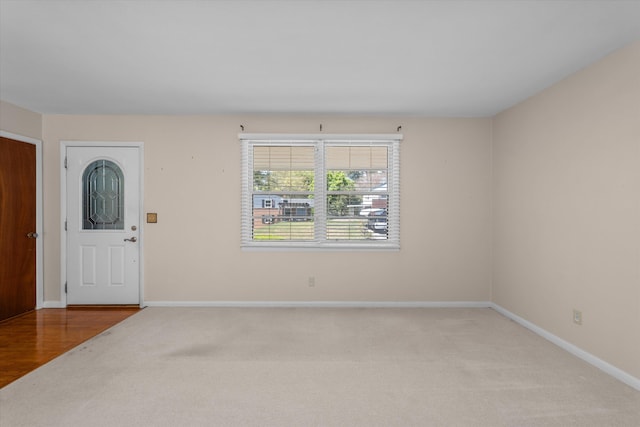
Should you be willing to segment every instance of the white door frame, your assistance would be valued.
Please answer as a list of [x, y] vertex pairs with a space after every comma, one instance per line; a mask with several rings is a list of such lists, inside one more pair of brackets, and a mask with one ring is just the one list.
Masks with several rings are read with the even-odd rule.
[[43, 308], [44, 304], [43, 255], [43, 240], [44, 236], [43, 223], [43, 208], [42, 167], [43, 163], [42, 150], [42, 141], [40, 140], [0, 130], [0, 136], [6, 138], [35, 145], [36, 153], [36, 232], [39, 236], [36, 240], [36, 309]]
[[66, 265], [67, 257], [67, 234], [65, 229], [65, 225], [67, 216], [67, 180], [65, 164], [66, 152], [68, 147], [133, 147], [138, 149], [139, 155], [139, 166], [138, 164], [140, 178], [139, 189], [139, 261], [138, 265], [139, 283], [139, 304], [141, 308], [145, 306], [143, 298], [144, 294], [144, 223], [143, 219], [144, 179], [144, 142], [85, 141], [60, 141], [60, 165], [61, 181], [60, 185], [61, 195], [61, 221], [60, 225], [61, 235], [61, 245], [60, 249], [61, 263], [61, 279], [60, 284], [61, 306], [67, 307], [67, 295], [66, 291], [67, 275], [67, 269]]

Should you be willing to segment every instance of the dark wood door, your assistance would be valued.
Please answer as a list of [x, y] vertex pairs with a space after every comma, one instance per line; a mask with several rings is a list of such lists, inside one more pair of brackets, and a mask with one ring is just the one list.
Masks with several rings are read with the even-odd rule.
[[36, 237], [32, 233], [36, 233], [36, 149], [35, 145], [0, 137], [0, 321], [34, 309], [36, 305]]

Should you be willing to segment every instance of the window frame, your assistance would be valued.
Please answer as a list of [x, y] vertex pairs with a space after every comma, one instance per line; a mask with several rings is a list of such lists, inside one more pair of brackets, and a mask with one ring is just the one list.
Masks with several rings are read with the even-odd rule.
[[[291, 250], [300, 251], [309, 250], [318, 251], [329, 250], [333, 251], [346, 250], [377, 250], [392, 251], [400, 249], [400, 143], [403, 138], [403, 134], [287, 134], [241, 133], [237, 136], [241, 143], [241, 249], [246, 250]], [[253, 222], [253, 146], [315, 146], [315, 167], [314, 208], [315, 212], [314, 231], [314, 240], [300, 241], [291, 240], [285, 241], [257, 241], [252, 238]], [[388, 229], [387, 239], [355, 240], [326, 240], [327, 213], [325, 208], [327, 193], [325, 180], [326, 174], [324, 151], [325, 146], [372, 146], [370, 145], [388, 146], [387, 156]]]

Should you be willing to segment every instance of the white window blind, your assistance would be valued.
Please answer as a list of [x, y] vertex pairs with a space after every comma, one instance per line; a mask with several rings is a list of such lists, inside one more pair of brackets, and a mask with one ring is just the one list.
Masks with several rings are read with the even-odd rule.
[[399, 249], [400, 185], [399, 143], [402, 138], [400, 134], [368, 135], [294, 135], [240, 134], [242, 149], [242, 214], [241, 239], [243, 248], [373, 249]]

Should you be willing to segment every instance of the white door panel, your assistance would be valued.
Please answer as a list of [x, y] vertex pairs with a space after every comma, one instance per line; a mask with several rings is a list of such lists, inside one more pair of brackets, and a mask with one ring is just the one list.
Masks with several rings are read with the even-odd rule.
[[92, 286], [96, 285], [96, 277], [97, 275], [95, 262], [96, 252], [96, 246], [82, 246], [81, 251], [82, 279], [81, 286]]
[[138, 147], [67, 147], [67, 304], [139, 304], [139, 251], [140, 185], [139, 152]]

